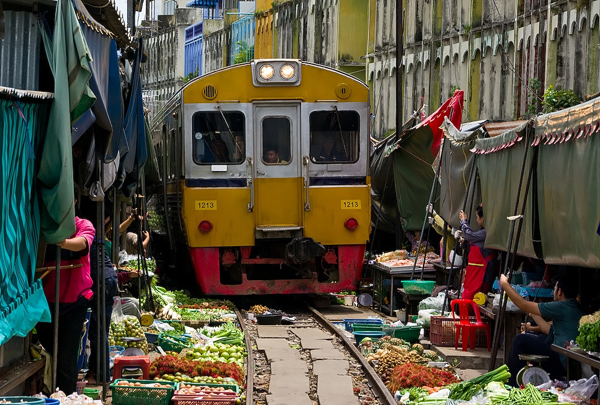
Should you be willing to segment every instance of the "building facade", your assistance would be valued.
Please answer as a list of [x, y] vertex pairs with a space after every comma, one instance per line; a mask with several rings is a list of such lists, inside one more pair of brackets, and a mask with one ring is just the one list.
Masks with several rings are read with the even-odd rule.
[[[600, 89], [600, 78], [598, 70], [600, 59], [598, 21], [600, 14], [599, 0], [558, 1], [546, 0], [434, 0], [412, 1], [402, 0], [404, 26], [403, 87], [403, 120], [407, 119], [413, 112], [423, 106], [426, 114], [432, 112], [458, 88], [465, 90], [465, 110], [463, 116], [465, 121], [481, 119], [508, 120], [520, 118], [540, 110], [542, 93], [551, 85], [560, 89], [572, 89], [581, 100]], [[380, 137], [395, 128], [396, 2], [389, 0], [371, 0], [370, 9], [374, 14], [374, 35], [369, 37], [368, 78], [373, 97], [373, 107], [377, 112], [373, 127], [374, 136]]]

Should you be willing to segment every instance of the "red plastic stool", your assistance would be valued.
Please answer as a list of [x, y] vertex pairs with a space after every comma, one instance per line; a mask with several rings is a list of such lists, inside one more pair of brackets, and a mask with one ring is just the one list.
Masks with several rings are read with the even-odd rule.
[[122, 356], [114, 358], [113, 376], [113, 380], [117, 379], [122, 377], [122, 368], [140, 368], [143, 374], [142, 379], [145, 380], [149, 380], [150, 378], [149, 371], [150, 367], [150, 363], [149, 356], [145, 355], [138, 356]]

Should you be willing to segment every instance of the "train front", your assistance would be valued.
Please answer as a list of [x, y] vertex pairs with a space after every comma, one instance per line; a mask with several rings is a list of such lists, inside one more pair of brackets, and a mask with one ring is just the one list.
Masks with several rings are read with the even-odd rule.
[[370, 179], [368, 175], [369, 144], [368, 125], [368, 87], [352, 77], [332, 69], [295, 60], [258, 60], [248, 64], [227, 68], [201, 78], [188, 85], [183, 92], [185, 180], [182, 213], [189, 250], [197, 281], [207, 295], [323, 293], [354, 289], [360, 279], [365, 248], [370, 232]]

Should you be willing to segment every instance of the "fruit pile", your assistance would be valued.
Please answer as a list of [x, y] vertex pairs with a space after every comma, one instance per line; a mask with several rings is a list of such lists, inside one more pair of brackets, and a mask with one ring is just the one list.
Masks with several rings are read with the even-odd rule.
[[[148, 347], [144, 332], [138, 319], [132, 316], [126, 316], [123, 321], [117, 322], [111, 322], [108, 338], [109, 346], [113, 346], [118, 345], [127, 348], [132, 347], [136, 347], [142, 350], [147, 354], [148, 352]], [[132, 337], [143, 338], [143, 340], [134, 342], [128, 342], [121, 339], [125, 337]]]
[[235, 363], [242, 367], [244, 362], [245, 355], [245, 351], [243, 347], [238, 345], [221, 344], [216, 343], [213, 345], [207, 345], [198, 347], [187, 351], [186, 356], [187, 359], [199, 361], [209, 361], [227, 363]]
[[148, 384], [138, 382], [124, 381], [126, 380], [121, 380], [116, 382], [117, 387], [118, 386], [127, 387], [136, 387], [157, 388], [173, 388], [173, 386], [172, 385], [156, 383], [146, 383]]

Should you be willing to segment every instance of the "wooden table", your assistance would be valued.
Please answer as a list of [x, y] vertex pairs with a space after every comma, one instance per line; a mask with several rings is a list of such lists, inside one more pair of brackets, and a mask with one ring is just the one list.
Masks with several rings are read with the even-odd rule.
[[[395, 293], [394, 282], [396, 279], [403, 280], [417, 279], [421, 274], [421, 267], [416, 268], [413, 276], [413, 266], [391, 267], [385, 266], [379, 263], [368, 264], [373, 272], [373, 286], [374, 296], [373, 303], [376, 308], [382, 312], [387, 311], [391, 317], [395, 308], [394, 301], [394, 291]], [[427, 264], [423, 271], [423, 279], [435, 280], [435, 269], [431, 266]], [[384, 280], [390, 280], [390, 287], [388, 304], [384, 303], [384, 298], [387, 298], [387, 294], [383, 287]]]
[[[575, 378], [581, 378], [579, 369], [579, 373], [575, 372], [574, 367], [579, 363], [586, 364], [595, 369], [600, 379], [600, 359], [590, 356], [586, 354], [576, 352], [562, 347], [554, 344], [551, 344], [551, 349], [556, 352], [563, 355], [567, 358], [567, 381], [570, 381]], [[598, 396], [600, 399], [600, 386], [598, 392]], [[572, 374], [575, 374], [575, 377], [573, 378]]]

